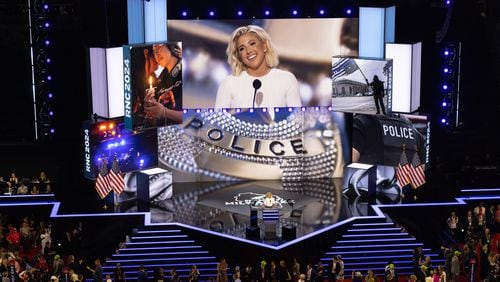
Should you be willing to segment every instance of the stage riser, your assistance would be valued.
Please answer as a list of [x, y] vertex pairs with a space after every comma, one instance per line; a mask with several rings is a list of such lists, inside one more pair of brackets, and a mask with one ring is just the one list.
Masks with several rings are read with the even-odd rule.
[[105, 274], [111, 274], [112, 277], [117, 264], [120, 263], [122, 268], [125, 272], [128, 281], [136, 281], [137, 273], [142, 263], [148, 271], [149, 279], [153, 278], [153, 270], [160, 267], [163, 269], [165, 278], [169, 278], [171, 269], [175, 268], [181, 279], [186, 280], [191, 270], [192, 265], [197, 265], [201, 274], [200, 281], [206, 281], [210, 277], [216, 277], [217, 258], [212, 255], [194, 240], [191, 239], [179, 229], [174, 226], [166, 225], [162, 226], [147, 226], [142, 229], [135, 232], [129, 239], [124, 248], [121, 249], [108, 260], [103, 268]]

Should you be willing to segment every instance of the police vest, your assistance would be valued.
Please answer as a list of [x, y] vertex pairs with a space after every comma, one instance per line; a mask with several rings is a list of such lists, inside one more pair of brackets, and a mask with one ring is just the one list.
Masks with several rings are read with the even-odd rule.
[[384, 116], [378, 116], [378, 122], [380, 127], [380, 131], [384, 148], [384, 164], [392, 166], [397, 166], [399, 162], [403, 148], [404, 146], [407, 153], [408, 158], [412, 157], [414, 153], [419, 152], [422, 144], [422, 136], [409, 120], [401, 118]]

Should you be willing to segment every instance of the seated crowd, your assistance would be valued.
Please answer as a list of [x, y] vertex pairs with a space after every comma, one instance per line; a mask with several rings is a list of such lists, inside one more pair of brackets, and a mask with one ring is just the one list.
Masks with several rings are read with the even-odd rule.
[[14, 171], [10, 175], [7, 179], [0, 175], [0, 194], [7, 195], [29, 195], [46, 194], [53, 193], [51, 185], [53, 184], [44, 171], [41, 171], [38, 177], [32, 178], [19, 178]]

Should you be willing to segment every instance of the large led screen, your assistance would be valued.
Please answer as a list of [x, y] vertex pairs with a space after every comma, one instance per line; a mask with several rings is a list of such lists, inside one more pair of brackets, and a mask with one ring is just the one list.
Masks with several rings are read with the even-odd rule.
[[381, 165], [396, 167], [400, 161], [403, 151], [404, 151], [409, 162], [413, 162], [414, 154], [418, 154], [419, 163], [428, 163], [429, 157], [429, 138], [430, 134], [429, 119], [426, 115], [395, 114], [389, 115], [377, 115], [355, 114], [353, 118], [352, 135], [352, 162]]
[[84, 158], [84, 177], [95, 180], [103, 162], [109, 171], [113, 164], [116, 157], [121, 173], [130, 172], [158, 166], [158, 149], [157, 130], [153, 129], [138, 131], [133, 131], [126, 129], [123, 118], [94, 123], [90, 121], [83, 122], [84, 146], [85, 155]]
[[187, 110], [182, 125], [158, 128], [159, 160], [160, 166], [173, 172], [173, 178], [175, 182], [190, 181], [241, 180], [245, 179], [266, 180], [272, 179], [293, 180], [342, 177], [343, 167], [350, 159], [350, 134], [345, 133], [351, 130], [345, 126], [351, 124], [351, 115], [335, 112], [325, 107], [315, 108], [276, 108], [270, 112], [267, 108], [229, 111], [217, 110]]
[[332, 60], [332, 68], [331, 72], [333, 93], [332, 106], [334, 110], [338, 111], [371, 114], [385, 114], [391, 112], [392, 104], [392, 60], [375, 60], [341, 57], [334, 57]]
[[[340, 55], [349, 56], [358, 56], [358, 19], [335, 18], [337, 19], [257, 19], [227, 20], [168, 20], [167, 24], [169, 41], [183, 41], [183, 81], [184, 109], [209, 108], [247, 108], [313, 106], [331, 106], [331, 57]], [[258, 26], [252, 30], [261, 40], [252, 40], [244, 37], [245, 32], [244, 28], [250, 25]], [[251, 72], [259, 69], [261, 58], [272, 68], [259, 72]], [[258, 42], [267, 42], [262, 45], [250, 45]], [[229, 47], [229, 55], [225, 54]], [[237, 29], [236, 35], [232, 36]]]

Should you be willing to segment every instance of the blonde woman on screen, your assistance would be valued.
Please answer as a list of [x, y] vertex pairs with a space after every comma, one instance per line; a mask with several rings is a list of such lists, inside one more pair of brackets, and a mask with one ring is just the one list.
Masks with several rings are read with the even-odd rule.
[[299, 92], [299, 86], [296, 78], [292, 73], [276, 68], [279, 62], [277, 53], [268, 34], [261, 27], [253, 25], [238, 27], [232, 34], [226, 52], [232, 72], [219, 86], [216, 99], [215, 108], [237, 108], [270, 107], [301, 107], [301, 102]]

